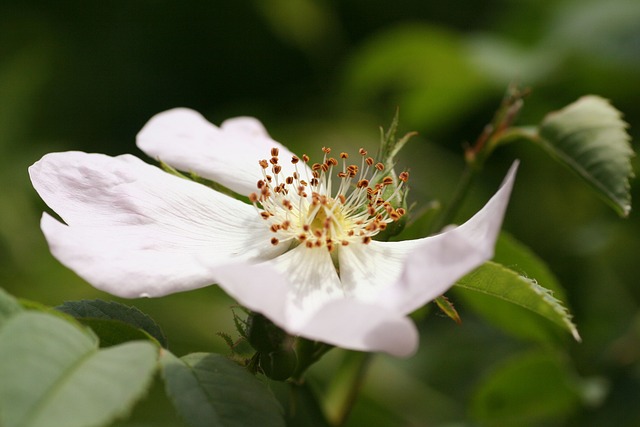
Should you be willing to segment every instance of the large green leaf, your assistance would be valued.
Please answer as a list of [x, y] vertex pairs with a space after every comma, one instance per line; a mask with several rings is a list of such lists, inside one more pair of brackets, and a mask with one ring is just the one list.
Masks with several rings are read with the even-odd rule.
[[634, 154], [630, 144], [630, 137], [626, 130], [627, 124], [621, 119], [621, 113], [606, 100], [597, 96], [586, 96], [558, 111], [549, 114], [543, 121], [534, 140], [538, 142], [549, 152], [585, 180], [622, 216], [627, 216], [631, 209], [631, 201], [629, 179], [633, 176], [631, 158]]
[[[476, 292], [483, 295], [499, 299], [524, 308], [549, 320], [570, 332], [576, 340], [580, 341], [580, 337], [568, 311], [562, 304], [549, 290], [539, 285], [535, 280], [524, 277], [512, 270], [494, 262], [488, 262], [483, 265], [458, 281], [455, 288]], [[516, 323], [516, 319], [503, 319], [509, 321]]]
[[101, 345], [105, 346], [136, 339], [145, 339], [147, 334], [157, 340], [163, 347], [167, 348], [167, 340], [162, 330], [153, 319], [135, 307], [129, 306], [116, 302], [109, 302], [101, 300], [83, 300], [79, 301], [69, 301], [55, 308], [72, 316], [93, 329], [101, 337]]
[[4, 427], [73, 427], [104, 426], [128, 412], [137, 399], [143, 394], [151, 382], [157, 363], [158, 347], [150, 342], [132, 342], [100, 351], [96, 338], [92, 333], [57, 316], [39, 312], [26, 311], [12, 316], [0, 331], [0, 424]]
[[493, 261], [503, 265], [525, 277], [534, 278], [538, 284], [551, 291], [557, 299], [564, 300], [565, 296], [565, 292], [554, 274], [543, 260], [529, 248], [524, 244], [511, 235], [503, 231], [500, 234], [495, 249]]
[[167, 392], [178, 412], [190, 427], [241, 427], [246, 426], [281, 427], [285, 425], [282, 409], [265, 385], [247, 371], [222, 355], [217, 354], [199, 353], [191, 354], [179, 359], [167, 351], [163, 351], [161, 361]]
[[[558, 328], [550, 322], [545, 321], [536, 313], [501, 299], [497, 299], [493, 296], [460, 288], [454, 288], [455, 296], [461, 307], [468, 307], [502, 330], [518, 338], [546, 343], [560, 343], [564, 345], [564, 336]], [[554, 297], [562, 301], [565, 300], [564, 291], [553, 274], [544, 262], [528, 248], [511, 236], [503, 232], [500, 235], [495, 249], [494, 262], [501, 264], [524, 277], [535, 278], [537, 284], [551, 291]]]
[[11, 317], [19, 312], [23, 310], [20, 304], [14, 297], [7, 293], [4, 289], [0, 288], [0, 327]]
[[495, 369], [480, 385], [472, 400], [471, 415], [484, 426], [515, 426], [546, 425], [541, 422], [569, 415], [580, 403], [581, 393], [579, 383], [567, 367], [551, 354], [543, 352], [535, 352], [516, 356]]

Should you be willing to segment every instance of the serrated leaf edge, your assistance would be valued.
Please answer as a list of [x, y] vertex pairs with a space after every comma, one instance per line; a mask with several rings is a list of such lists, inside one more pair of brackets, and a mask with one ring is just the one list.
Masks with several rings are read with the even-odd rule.
[[[555, 312], [561, 316], [563, 324], [570, 332], [577, 342], [583, 342], [576, 325], [572, 322], [572, 316], [562, 302], [553, 296], [552, 291], [539, 285], [535, 279], [528, 278], [512, 270], [497, 263], [489, 261], [488, 263], [495, 265], [518, 276], [518, 279], [524, 283], [537, 294], [541, 296], [543, 300]], [[538, 313], [525, 305], [513, 300], [504, 297], [503, 295], [474, 287], [468, 286], [461, 282], [457, 282], [455, 286], [465, 289], [481, 293], [501, 299], [524, 308], [545, 318], [546, 317]], [[559, 323], [554, 321], [555, 324]]]

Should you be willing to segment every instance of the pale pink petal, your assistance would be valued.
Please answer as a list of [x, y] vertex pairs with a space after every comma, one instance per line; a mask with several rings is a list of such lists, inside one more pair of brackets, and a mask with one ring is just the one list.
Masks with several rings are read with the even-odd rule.
[[287, 298], [287, 321], [294, 329], [308, 322], [317, 310], [328, 302], [337, 299], [342, 299], [346, 296], [343, 290], [330, 254], [325, 248], [308, 248], [302, 244], [295, 248], [267, 262], [267, 264], [282, 274], [289, 285], [289, 292]]
[[97, 288], [122, 297], [157, 296], [208, 285], [213, 282], [209, 270], [212, 266], [239, 260], [262, 260], [272, 258], [287, 248], [269, 245], [270, 235], [255, 208], [199, 184], [168, 174], [129, 155], [115, 157], [77, 152], [47, 154], [29, 169], [33, 185], [43, 199], [62, 219], [66, 225], [45, 214], [42, 220], [42, 228], [54, 256]]
[[363, 301], [376, 301], [381, 291], [398, 280], [404, 268], [407, 257], [422, 240], [409, 240], [400, 242], [390, 242], [372, 241], [368, 244], [354, 244], [340, 247], [338, 252], [340, 271], [340, 277], [344, 291], [348, 295]]
[[242, 117], [227, 120], [219, 127], [210, 123], [199, 113], [190, 109], [178, 108], [158, 114], [149, 120], [137, 136], [137, 144], [140, 149], [152, 158], [162, 161], [182, 171], [192, 172], [221, 184], [240, 194], [247, 195], [255, 191], [257, 181], [263, 179], [262, 170], [258, 164], [260, 159], [270, 159], [272, 148], [279, 148], [279, 162], [285, 174], [290, 175], [295, 170], [290, 162], [293, 154], [281, 144], [270, 137], [262, 124], [256, 118]]
[[333, 301], [323, 306], [304, 327], [300, 330], [300, 334], [306, 337], [333, 344], [340, 347], [362, 351], [382, 351], [398, 357], [407, 357], [412, 355], [416, 350], [419, 338], [415, 324], [408, 318], [395, 311], [382, 306], [364, 303], [354, 299], [342, 299]]
[[[395, 312], [382, 307], [363, 303], [357, 300], [340, 298], [328, 300], [301, 318], [299, 317], [299, 309], [290, 297], [297, 283], [289, 281], [290, 276], [279, 272], [268, 263], [255, 265], [233, 265], [216, 267], [212, 272], [220, 286], [244, 306], [263, 314], [292, 335], [298, 335], [349, 349], [364, 351], [382, 351], [397, 356], [405, 357], [413, 354], [417, 346], [418, 336], [415, 326], [409, 319]], [[314, 280], [321, 280], [316, 275]]]
[[389, 248], [396, 247], [399, 253], [407, 253], [407, 245], [410, 250], [401, 274], [392, 286], [386, 288], [376, 299], [378, 304], [403, 313], [409, 313], [446, 292], [458, 279], [483, 263], [493, 257], [495, 244], [497, 239], [513, 185], [518, 164], [516, 162], [510, 169], [501, 187], [482, 209], [461, 226], [449, 229], [440, 234], [415, 241], [388, 243]]

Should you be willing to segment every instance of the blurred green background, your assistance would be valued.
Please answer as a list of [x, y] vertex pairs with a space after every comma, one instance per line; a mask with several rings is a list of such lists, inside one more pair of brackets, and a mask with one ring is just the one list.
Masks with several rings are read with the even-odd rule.
[[[0, 11], [0, 284], [17, 296], [55, 305], [74, 298], [113, 298], [90, 287], [52, 258], [37, 224], [45, 206], [30, 186], [26, 168], [47, 152], [73, 150], [144, 155], [134, 146], [135, 134], [153, 114], [176, 106], [194, 107], [215, 123], [239, 114], [260, 117], [273, 137], [296, 151], [316, 155], [325, 144], [338, 150], [377, 149], [378, 126], [387, 126], [399, 106], [402, 132], [419, 131], [399, 160], [412, 173], [410, 198], [424, 206], [434, 199], [447, 200], [463, 167], [463, 143], [473, 142], [494, 111], [510, 82], [533, 88], [518, 123], [535, 125], [547, 113], [591, 92], [607, 98], [624, 113], [635, 141], [640, 129], [640, 1], [631, 0], [504, 0], [435, 2], [431, 1], [323, 0], [139, 0], [83, 1], [3, 0]], [[460, 221], [479, 208], [495, 190], [511, 162], [518, 157], [522, 163], [504, 228], [546, 260], [561, 282], [583, 338], [581, 345], [542, 321], [529, 324], [515, 315], [513, 329], [501, 327], [479, 317], [455, 292], [450, 295], [464, 319], [461, 327], [433, 310], [418, 322], [423, 336], [419, 353], [409, 360], [376, 357], [348, 426], [640, 426], [640, 233], [640, 221], [635, 211], [624, 221], [539, 148], [521, 142], [496, 151], [466, 203]], [[176, 355], [197, 351], [227, 351], [216, 331], [233, 332], [230, 300], [214, 286], [201, 290], [154, 300], [129, 301], [153, 316], [163, 326]], [[180, 426], [159, 389], [153, 391], [123, 426]], [[311, 375], [319, 394], [344, 353], [334, 350]]]

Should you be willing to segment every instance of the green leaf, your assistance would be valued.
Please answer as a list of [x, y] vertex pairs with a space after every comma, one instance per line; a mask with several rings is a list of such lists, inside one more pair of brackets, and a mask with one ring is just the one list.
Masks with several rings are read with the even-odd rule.
[[26, 311], [12, 317], [0, 331], [0, 424], [4, 427], [79, 427], [108, 425], [115, 419], [126, 414], [147, 389], [155, 371], [158, 353], [157, 346], [147, 342], [133, 342], [101, 350], [93, 334], [57, 316], [39, 312]]
[[557, 299], [565, 300], [565, 292], [555, 275], [549, 268], [546, 263], [529, 248], [509, 234], [505, 232], [501, 232], [496, 245], [493, 261], [503, 265], [515, 271], [524, 277], [534, 278], [538, 284], [551, 291]]
[[[521, 339], [532, 340], [543, 343], [566, 344], [561, 330], [550, 322], [542, 321], [538, 314], [514, 304], [485, 294], [460, 288], [454, 288], [455, 295], [461, 306], [470, 308], [481, 315], [488, 321], [504, 331]], [[565, 294], [556, 278], [543, 261], [528, 248], [511, 236], [502, 232], [499, 237], [495, 250], [494, 261], [512, 270], [522, 276], [535, 279], [537, 284], [551, 291], [555, 297], [561, 301], [565, 300]]]
[[518, 355], [493, 371], [480, 386], [472, 399], [471, 414], [480, 424], [488, 426], [519, 426], [542, 425], [547, 421], [569, 415], [580, 404], [581, 394], [575, 378], [564, 364], [560, 363], [553, 355], [542, 352]]
[[458, 324], [462, 323], [460, 316], [452, 302], [446, 297], [443, 295], [434, 300], [434, 301], [443, 313], [453, 320]]
[[634, 154], [630, 144], [630, 137], [626, 130], [627, 124], [621, 119], [621, 113], [606, 100], [597, 96], [589, 95], [582, 98], [562, 109], [548, 115], [541, 124], [535, 141], [541, 144], [551, 155], [567, 166], [582, 178], [622, 216], [627, 217], [631, 209], [631, 200], [629, 179], [633, 176], [631, 158]]
[[75, 317], [83, 323], [93, 328], [100, 337], [102, 345], [110, 345], [136, 339], [147, 339], [147, 335], [139, 333], [142, 331], [154, 338], [162, 347], [167, 348], [167, 340], [162, 330], [153, 319], [135, 307], [129, 306], [115, 302], [108, 302], [101, 300], [83, 300], [66, 302], [55, 309]]
[[100, 347], [109, 347], [131, 341], [146, 340], [150, 340], [159, 346], [161, 345], [157, 340], [142, 329], [138, 329], [128, 324], [118, 320], [106, 319], [84, 318], [78, 318], [77, 321], [84, 325], [89, 327], [99, 338]]
[[[475, 292], [505, 301], [527, 309], [549, 320], [570, 332], [577, 341], [581, 340], [576, 327], [572, 321], [568, 311], [559, 300], [555, 298], [549, 290], [541, 286], [534, 280], [522, 276], [514, 271], [494, 262], [488, 262], [456, 282], [456, 288]], [[514, 322], [514, 319], [505, 318], [505, 322]]]
[[267, 427], [281, 427], [285, 425], [281, 407], [263, 383], [244, 369], [222, 355], [202, 353], [191, 354], [179, 359], [167, 351], [162, 351], [161, 362], [167, 393], [179, 413], [190, 427], [238, 427], [256, 425]]
[[24, 310], [16, 298], [7, 293], [4, 289], [0, 288], [0, 328], [10, 317]]

